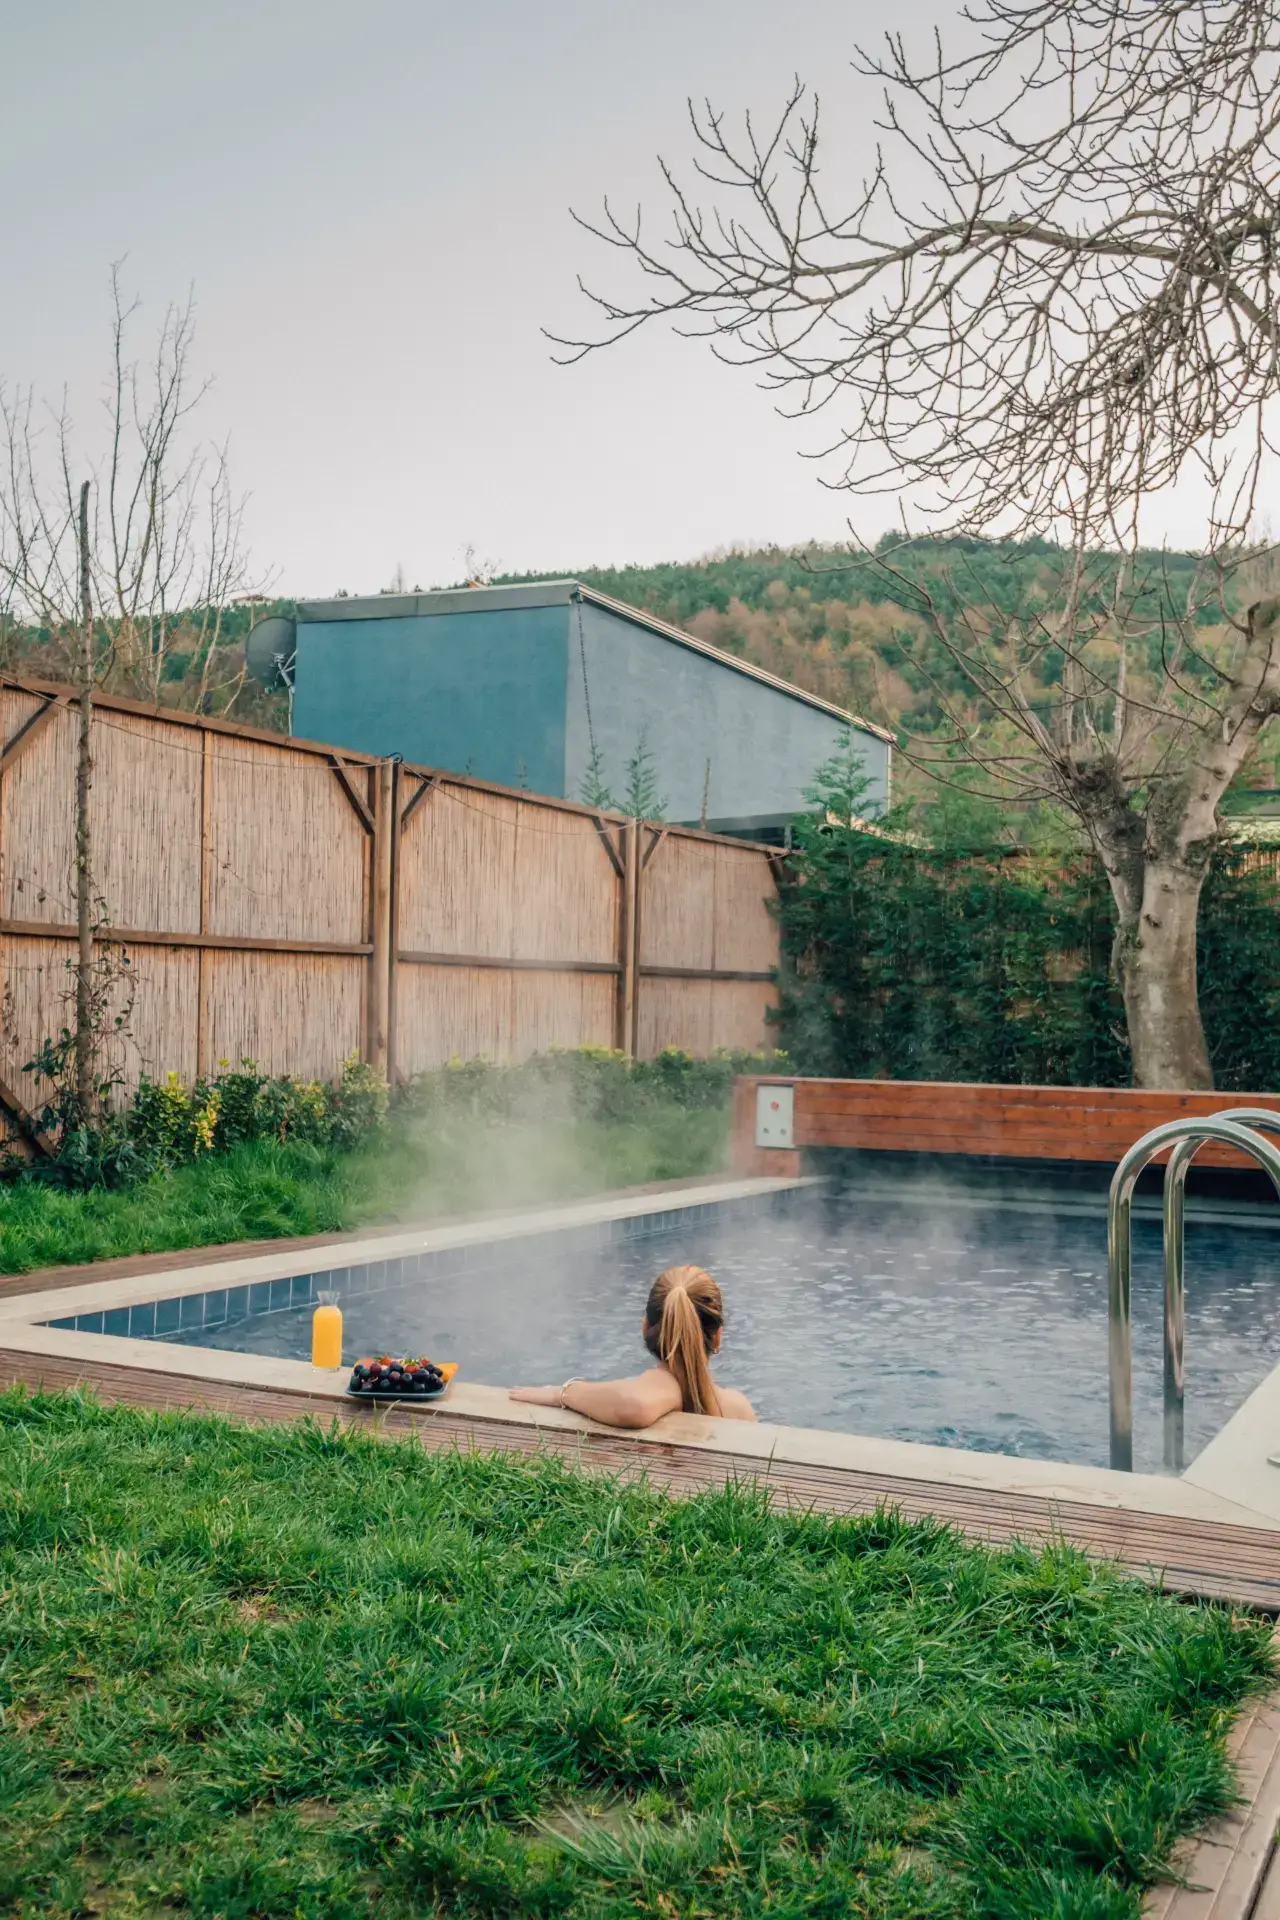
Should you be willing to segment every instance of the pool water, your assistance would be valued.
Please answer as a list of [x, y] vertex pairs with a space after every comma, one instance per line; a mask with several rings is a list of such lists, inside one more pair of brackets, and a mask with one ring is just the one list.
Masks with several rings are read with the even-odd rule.
[[[639, 1335], [648, 1284], [664, 1266], [689, 1261], [708, 1266], [724, 1290], [728, 1322], [717, 1377], [747, 1392], [764, 1420], [1041, 1458], [1107, 1464], [1106, 1218], [1100, 1213], [1067, 1214], [826, 1195], [779, 1215], [687, 1227], [587, 1253], [492, 1249], [493, 1265], [356, 1297], [345, 1304], [344, 1355], [413, 1350], [460, 1362], [464, 1379], [492, 1385], [558, 1383], [571, 1376], [611, 1377], [648, 1364]], [[1186, 1457], [1192, 1459], [1280, 1359], [1280, 1236], [1266, 1228], [1192, 1222], [1187, 1225], [1188, 1292]], [[1159, 1471], [1161, 1449], [1161, 1259], [1159, 1222], [1138, 1220], [1134, 1228], [1134, 1438], [1137, 1469]], [[294, 1357], [309, 1355], [310, 1306], [176, 1337], [206, 1345]]]

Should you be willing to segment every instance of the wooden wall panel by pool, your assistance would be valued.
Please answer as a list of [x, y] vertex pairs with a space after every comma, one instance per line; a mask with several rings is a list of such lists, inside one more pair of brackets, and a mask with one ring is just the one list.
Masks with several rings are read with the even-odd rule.
[[[95, 732], [93, 792], [100, 819], [94, 858], [97, 885], [116, 925], [143, 930], [199, 931], [200, 760], [198, 735], [193, 741], [182, 728], [123, 714], [102, 714]], [[3, 781], [3, 917], [11, 920], [49, 924], [74, 923], [74, 778], [77, 720], [71, 708], [63, 703]], [[45, 704], [35, 698], [5, 694], [5, 740]]]
[[657, 844], [651, 828], [642, 835], [647, 863], [643, 869], [639, 923], [639, 962], [641, 967], [711, 970], [715, 967], [715, 848], [709, 861], [705, 842], [669, 833]]
[[[140, 1073], [192, 1075], [249, 1056], [265, 1071], [329, 1078], [355, 1049], [405, 1075], [456, 1057], [518, 1058], [546, 1046], [625, 1045], [649, 1055], [674, 1044], [696, 1052], [768, 1044], [764, 1018], [778, 946], [766, 903], [776, 890], [768, 852], [686, 829], [628, 824], [585, 808], [197, 717], [104, 697], [95, 701], [93, 811], [95, 878], [111, 940], [126, 952], [138, 987], [122, 1069], [131, 1085]], [[0, 1135], [37, 1096], [22, 1064], [63, 1025], [74, 929], [74, 771], [78, 718], [69, 689], [0, 679], [0, 986], [9, 1015], [0, 1049]]]
[[616, 991], [614, 977], [579, 973], [517, 972], [511, 976], [511, 1024], [507, 1047], [508, 1057], [514, 1058], [551, 1047], [612, 1045]]
[[361, 959], [319, 954], [280, 954], [254, 951], [214, 950], [203, 955], [207, 1061], [213, 1071], [223, 1059], [234, 1065], [247, 1056], [265, 1073], [324, 1079], [333, 1078], [350, 1055], [361, 1053], [364, 965]]
[[[56, 711], [0, 784], [0, 861], [3, 867], [0, 908], [6, 920], [50, 924], [74, 921], [74, 729], [69, 716]], [[6, 688], [0, 700], [4, 741], [19, 739], [24, 725], [44, 711], [44, 700]]]
[[652, 1058], [666, 1047], [673, 1047], [702, 1057], [712, 1052], [712, 982], [708, 980], [663, 979], [651, 978], [644, 981], [644, 990], [640, 998], [637, 1028], [636, 1053], [642, 1059]]
[[512, 957], [545, 961], [554, 959], [611, 964], [618, 960], [618, 893], [616, 877], [593, 819], [526, 803], [519, 806], [512, 889]]
[[[827, 1147], [936, 1155], [953, 1154], [1067, 1162], [1114, 1163], [1145, 1131], [1170, 1119], [1213, 1114], [1234, 1106], [1258, 1105], [1280, 1114], [1280, 1095], [984, 1085], [923, 1082], [796, 1079], [795, 1086], [795, 1144], [797, 1149]], [[768, 1153], [754, 1148], [754, 1084], [747, 1079], [735, 1103], [735, 1165], [768, 1160]], [[1197, 1156], [1198, 1164], [1240, 1166], [1247, 1163], [1224, 1147], [1205, 1146]]]
[[507, 796], [476, 789], [454, 790], [442, 781], [416, 808], [403, 829], [399, 853], [399, 946], [403, 951], [508, 958], [511, 954], [515, 842], [520, 803]]
[[772, 880], [762, 889], [759, 855], [753, 851], [720, 844], [712, 850], [712, 865], [714, 877], [714, 948], [712, 965], [719, 970], [743, 970], [767, 974], [777, 965], [778, 927], [768, 905], [777, 895]]
[[687, 832], [642, 828], [638, 950], [639, 992], [634, 1049], [642, 1059], [671, 1046], [702, 1055], [720, 1048], [763, 1050], [774, 1045], [764, 1010], [776, 1000], [771, 977], [778, 955], [778, 933], [769, 905], [776, 897], [776, 882], [766, 856], [758, 849]]
[[[401, 811], [409, 810], [400, 839], [397, 886], [398, 956], [395, 993], [395, 1069], [407, 1076], [457, 1058], [517, 1058], [547, 1046], [613, 1045], [617, 1021], [620, 903], [619, 880], [593, 815], [442, 780], [417, 800], [421, 777], [411, 769], [402, 780]], [[481, 958], [494, 964], [484, 968], [464, 964]]]
[[774, 990], [768, 983], [650, 978], [643, 982], [636, 1051], [640, 1058], [651, 1058], [665, 1047], [675, 1047], [701, 1057], [718, 1050], [769, 1051], [776, 1045], [776, 1037], [766, 1021], [766, 1009], [774, 1003]]
[[[130, 952], [133, 1009], [128, 1040], [111, 1039], [105, 1050], [104, 1064], [131, 1089], [143, 1071], [163, 1059], [166, 1068], [190, 1077], [195, 1068], [199, 959], [196, 950], [141, 946]], [[67, 996], [74, 982], [68, 964], [76, 956], [72, 941], [0, 935], [0, 971], [4, 984], [7, 1017], [0, 1025], [0, 1077], [32, 1106], [47, 1098], [50, 1089], [22, 1071], [36, 1048], [29, 1036], [55, 1035], [72, 1020]], [[128, 990], [122, 983], [115, 1005], [122, 1008]]]
[[777, 1033], [767, 1020], [767, 1012], [776, 1003], [776, 992], [771, 983], [754, 981], [729, 982], [712, 982], [710, 1041], [710, 1050], [749, 1050], [767, 1052], [777, 1048]]
[[397, 978], [397, 1068], [407, 1076], [448, 1062], [483, 1057], [510, 1061], [551, 1046], [612, 1045], [616, 986], [612, 976], [486, 968], [402, 966]]
[[[126, 714], [103, 714], [95, 731], [93, 783], [104, 830], [95, 837], [95, 870], [100, 892], [115, 925], [149, 931], [198, 932], [200, 927], [201, 789], [202, 780], [200, 742], [185, 729]], [[73, 751], [78, 719], [70, 709], [60, 715], [56, 726], [60, 748], [66, 743]]]
[[[209, 739], [208, 802], [208, 931], [224, 936], [354, 944], [367, 940], [366, 867], [369, 838], [330, 765], [322, 758], [245, 740], [211, 735]], [[368, 799], [367, 770], [355, 768], [357, 789]]]
[[505, 970], [401, 966], [396, 981], [396, 1058], [398, 1070], [407, 1076], [453, 1059], [466, 1060], [484, 1056], [496, 1059], [507, 1058], [510, 1026], [510, 976]]

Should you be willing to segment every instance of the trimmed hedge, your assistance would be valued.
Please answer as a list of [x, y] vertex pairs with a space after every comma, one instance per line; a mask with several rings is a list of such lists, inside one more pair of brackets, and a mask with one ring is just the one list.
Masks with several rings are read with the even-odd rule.
[[[841, 760], [824, 767], [813, 792], [823, 810], [797, 823], [795, 852], [780, 903], [783, 962], [779, 1036], [797, 1071], [835, 1075], [1013, 1084], [1126, 1085], [1131, 1078], [1123, 1007], [1109, 968], [1115, 920], [1105, 874], [1087, 852], [1022, 852], [922, 841], [900, 815], [879, 835], [854, 824], [866, 788], [854, 761]], [[1217, 1085], [1224, 1090], [1259, 1090], [1280, 1085], [1280, 891], [1245, 849], [1225, 842], [1215, 857], [1200, 903], [1199, 994]]]

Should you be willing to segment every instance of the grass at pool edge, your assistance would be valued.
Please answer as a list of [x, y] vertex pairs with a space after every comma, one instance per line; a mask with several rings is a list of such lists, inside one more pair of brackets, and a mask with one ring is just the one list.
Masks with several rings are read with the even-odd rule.
[[728, 1115], [720, 1110], [671, 1107], [633, 1122], [567, 1121], [558, 1124], [494, 1126], [452, 1117], [447, 1128], [424, 1136], [395, 1132], [373, 1146], [345, 1150], [296, 1142], [254, 1141], [123, 1189], [70, 1191], [28, 1180], [0, 1185], [0, 1273], [17, 1274], [93, 1260], [257, 1240], [322, 1234], [591, 1196], [612, 1189], [723, 1171], [728, 1153]]
[[1213, 1605], [1180, 1603], [1064, 1548], [991, 1550], [932, 1523], [777, 1514], [750, 1488], [685, 1498], [496, 1455], [445, 1456], [309, 1424], [266, 1428], [11, 1393], [0, 1397], [0, 1700], [0, 1904], [28, 1917], [177, 1912], [247, 1920], [411, 1915], [722, 1916], [1133, 1916], [1175, 1843], [1231, 1801], [1224, 1737], [1235, 1710], [1272, 1680], [1268, 1624]]

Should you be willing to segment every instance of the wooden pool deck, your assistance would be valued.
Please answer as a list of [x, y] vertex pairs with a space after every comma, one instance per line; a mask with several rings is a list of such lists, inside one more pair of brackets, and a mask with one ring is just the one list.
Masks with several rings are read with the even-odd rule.
[[[324, 1391], [219, 1379], [181, 1368], [182, 1348], [168, 1347], [166, 1369], [33, 1351], [25, 1344], [0, 1345], [0, 1383], [50, 1391], [88, 1390], [107, 1402], [157, 1409], [196, 1409], [251, 1422], [281, 1422], [306, 1417], [395, 1437], [413, 1436], [430, 1451], [453, 1449], [553, 1454], [583, 1469], [652, 1482], [682, 1494], [731, 1482], [759, 1482], [779, 1505], [837, 1514], [864, 1514], [889, 1505], [911, 1518], [934, 1517], [989, 1543], [1065, 1541], [1174, 1591], [1280, 1613], [1280, 1532], [1198, 1516], [1120, 1506], [1081, 1494], [977, 1486], [958, 1479], [781, 1458], [716, 1442], [716, 1446], [613, 1432], [567, 1418], [518, 1418], [473, 1410], [478, 1401], [506, 1399], [492, 1390], [470, 1388], [459, 1404], [377, 1406], [347, 1399], [337, 1387]], [[58, 1344], [94, 1338], [64, 1335]], [[919, 1449], [922, 1458], [942, 1450]]]

